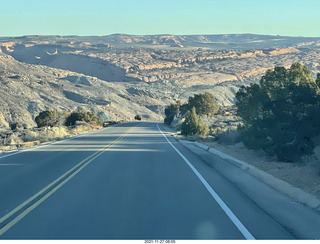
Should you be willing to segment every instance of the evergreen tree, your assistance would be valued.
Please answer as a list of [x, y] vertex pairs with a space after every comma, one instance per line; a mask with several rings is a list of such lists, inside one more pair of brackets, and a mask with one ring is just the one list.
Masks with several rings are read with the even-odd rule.
[[219, 109], [219, 105], [216, 102], [214, 97], [211, 93], [207, 92], [206, 92], [202, 94], [196, 94], [192, 97], [189, 97], [188, 102], [188, 106], [189, 110], [193, 108], [191, 107], [195, 107], [196, 111], [196, 112], [199, 116], [206, 115], [210, 116], [215, 114], [217, 113]]
[[320, 86], [320, 73], [317, 74], [316, 83], [319, 88]]
[[196, 134], [203, 136], [205, 136], [208, 134], [209, 130], [208, 125], [204, 123], [202, 119], [196, 114], [196, 110], [195, 107], [192, 107], [192, 108], [187, 114], [184, 121], [181, 126], [181, 133], [184, 135], [190, 135], [192, 136]]
[[315, 80], [311, 78], [311, 73], [307, 68], [298, 63], [294, 63], [288, 70], [284, 67], [276, 67], [272, 70], [268, 70], [265, 76], [262, 77], [259, 84], [253, 84], [248, 87], [241, 87], [236, 96], [237, 113], [243, 120], [243, 125], [238, 129], [241, 135], [245, 144], [250, 148], [255, 149], [262, 149], [271, 155], [277, 155], [279, 159], [287, 161], [294, 161], [300, 158], [302, 155], [311, 154], [315, 146], [313, 137], [320, 134], [320, 118], [319, 114], [320, 102], [320, 89]]
[[166, 116], [164, 120], [164, 124], [165, 123], [169, 125], [171, 124], [174, 118], [174, 116], [180, 112], [180, 109], [182, 105], [180, 101], [179, 101], [174, 104], [170, 104], [169, 106], [165, 108], [165, 116]]

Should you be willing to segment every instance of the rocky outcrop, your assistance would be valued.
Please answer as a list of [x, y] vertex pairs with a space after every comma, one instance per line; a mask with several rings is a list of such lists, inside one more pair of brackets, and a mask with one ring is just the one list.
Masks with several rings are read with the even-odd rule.
[[293, 47], [287, 47], [289, 48], [279, 49], [280, 48], [273, 49], [269, 51], [266, 51], [268, 54], [272, 56], [285, 54], [294, 53], [299, 53], [301, 52], [297, 49]]
[[185, 101], [195, 93], [210, 92], [214, 94], [219, 104], [226, 106], [234, 104], [235, 94], [240, 86], [259, 81], [267, 70], [277, 65], [289, 67], [293, 62], [301, 62], [311, 70], [314, 77], [320, 70], [320, 51], [319, 47], [320, 39], [312, 38], [296, 38], [249, 35], [212, 35], [190, 36], [159, 35], [153, 36], [137, 36], [120, 34], [101, 37], [28, 36], [19, 38], [1, 38], [0, 51], [0, 123], [7, 127], [11, 121], [23, 122], [34, 126], [34, 119], [40, 111], [50, 109], [70, 111], [76, 109], [93, 110], [110, 118], [117, 117], [121, 118], [130, 117], [140, 114], [145, 118], [158, 120], [162, 119], [164, 106], [179, 100]]
[[56, 76], [61, 77], [61, 79], [67, 80], [76, 84], [80, 84], [88, 86], [92, 86], [91, 82], [90, 81], [87, 77], [81, 76], [76, 76], [68, 75], [68, 73], [64, 75], [63, 74], [59, 74]]
[[[33, 127], [36, 125], [34, 119], [41, 111], [50, 109], [61, 111], [70, 111], [80, 109], [82, 110], [93, 111], [110, 120], [132, 118], [139, 113], [145, 118], [149, 118], [153, 120], [158, 120], [161, 115], [157, 114], [146, 107], [135, 102], [135, 96], [129, 94], [127, 99], [122, 98], [118, 95], [125, 93], [130, 86], [124, 86], [117, 83], [109, 84], [104, 81], [80, 74], [69, 71], [65, 71], [36, 65], [25, 64], [17, 61], [10, 56], [4, 54], [0, 54], [0, 128], [8, 128], [11, 123], [25, 124], [29, 127]], [[153, 105], [163, 105], [162, 101], [153, 99]], [[60, 78], [57, 76], [63, 76], [64, 73], [65, 78]]]
[[14, 45], [16, 45], [16, 42], [3, 42], [5, 43], [0, 43], [0, 49], [4, 52], [13, 52], [14, 50]]

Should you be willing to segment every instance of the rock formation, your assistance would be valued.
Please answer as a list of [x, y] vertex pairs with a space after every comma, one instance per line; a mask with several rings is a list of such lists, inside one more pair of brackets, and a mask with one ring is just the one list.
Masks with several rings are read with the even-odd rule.
[[209, 91], [215, 95], [219, 104], [228, 106], [234, 104], [235, 94], [241, 85], [246, 85], [258, 81], [267, 70], [277, 65], [288, 66], [295, 62], [301, 62], [311, 70], [314, 78], [320, 70], [320, 38], [287, 37], [254, 35], [206, 35], [184, 36], [166, 35], [144, 36], [116, 34], [102, 37], [52, 36], [28, 36], [16, 38], [0, 38], [0, 125], [7, 127], [13, 121], [35, 125], [34, 119], [40, 111], [47, 109], [64, 110], [84, 109], [106, 114], [115, 119], [133, 118], [137, 114], [141, 114], [144, 119], [160, 120], [163, 116], [164, 107], [170, 103], [179, 100], [185, 101], [195, 93]]

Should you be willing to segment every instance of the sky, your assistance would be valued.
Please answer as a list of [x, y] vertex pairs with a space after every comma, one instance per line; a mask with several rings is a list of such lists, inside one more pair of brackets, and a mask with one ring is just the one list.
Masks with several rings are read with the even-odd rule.
[[76, 35], [87, 36], [92, 35], [99, 36], [120, 33], [141, 35], [164, 34], [191, 35], [196, 34], [240, 34], [244, 33], [293, 36], [320, 37], [320, 0], [314, 0], [182, 0], [0, 0], [0, 36], [47, 35]]

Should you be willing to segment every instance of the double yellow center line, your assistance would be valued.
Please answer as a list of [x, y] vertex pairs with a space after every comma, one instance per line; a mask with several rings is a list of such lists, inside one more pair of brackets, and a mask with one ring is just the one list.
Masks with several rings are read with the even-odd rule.
[[14, 209], [1, 218], [0, 219], [0, 236], [10, 229], [12, 227], [34, 209], [49, 197], [71, 179], [76, 175], [84, 168], [111, 147], [116, 144], [120, 141], [129, 133], [135, 128], [132, 127], [114, 141], [104, 147], [98, 151], [88, 157], [58, 178], [34, 195]]

